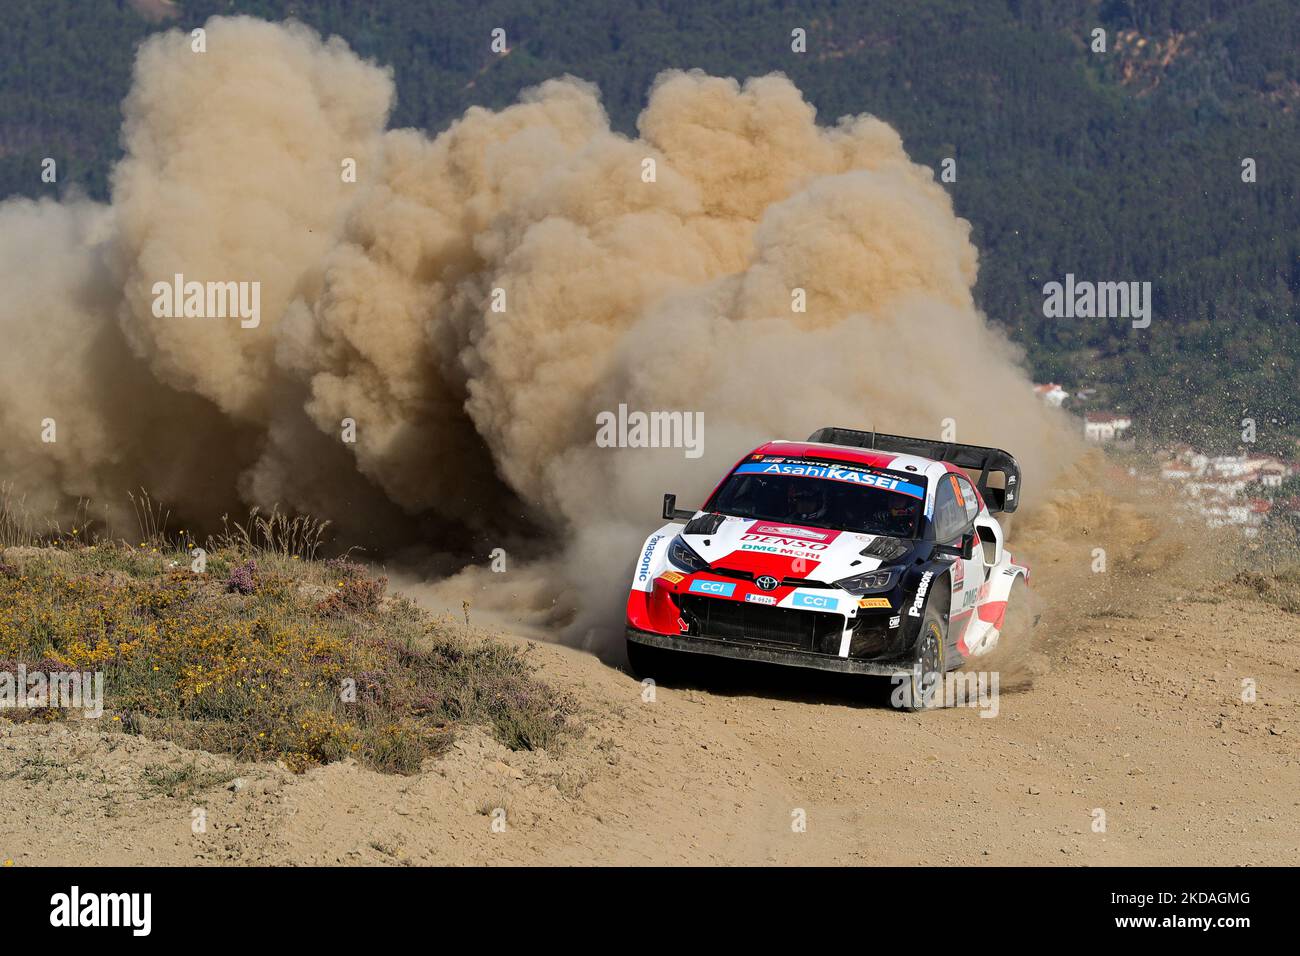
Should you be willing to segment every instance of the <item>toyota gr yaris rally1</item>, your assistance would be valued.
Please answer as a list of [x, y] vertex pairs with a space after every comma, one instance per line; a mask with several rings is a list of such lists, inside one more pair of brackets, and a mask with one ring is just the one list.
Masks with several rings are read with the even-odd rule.
[[903, 705], [916, 709], [929, 705], [942, 674], [993, 648], [1003, 630], [1009, 601], [1021, 600], [1029, 569], [1013, 561], [994, 513], [1013, 512], [1020, 501], [1020, 470], [1013, 456], [1000, 449], [825, 427], [803, 442], [771, 441], [749, 452], [722, 480], [699, 511], [678, 511], [673, 495], [664, 496], [664, 525], [647, 538], [637, 559], [627, 606], [627, 651], [633, 672], [649, 677], [701, 655], [743, 659], [808, 668], [895, 677], [904, 687]]

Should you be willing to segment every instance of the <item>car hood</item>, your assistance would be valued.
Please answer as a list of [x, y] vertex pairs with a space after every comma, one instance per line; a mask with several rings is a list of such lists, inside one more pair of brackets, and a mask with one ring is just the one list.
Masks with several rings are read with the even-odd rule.
[[[791, 523], [711, 515], [717, 530], [707, 529], [694, 533], [690, 524], [682, 534], [683, 540], [713, 568], [775, 576], [779, 579], [792, 577], [830, 583], [845, 577], [875, 570], [884, 563], [879, 558], [860, 553], [878, 536], [806, 526]], [[899, 563], [900, 558], [887, 563]]]

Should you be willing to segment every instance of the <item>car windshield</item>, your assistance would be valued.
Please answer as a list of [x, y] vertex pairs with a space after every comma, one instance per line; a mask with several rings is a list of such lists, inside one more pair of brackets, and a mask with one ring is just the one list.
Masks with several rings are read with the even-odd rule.
[[923, 479], [914, 475], [906, 479], [881, 471], [850, 466], [783, 459], [777, 462], [763, 460], [745, 463], [735, 470], [706, 506], [709, 511], [739, 517], [792, 523], [836, 530], [910, 538], [915, 535], [924, 500]]

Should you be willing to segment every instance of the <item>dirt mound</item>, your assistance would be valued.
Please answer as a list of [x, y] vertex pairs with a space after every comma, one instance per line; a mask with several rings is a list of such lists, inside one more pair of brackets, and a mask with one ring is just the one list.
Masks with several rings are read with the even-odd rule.
[[1294, 565], [1282, 569], [1262, 572], [1245, 570], [1238, 572], [1232, 580], [1249, 594], [1290, 614], [1300, 614], [1300, 565]]

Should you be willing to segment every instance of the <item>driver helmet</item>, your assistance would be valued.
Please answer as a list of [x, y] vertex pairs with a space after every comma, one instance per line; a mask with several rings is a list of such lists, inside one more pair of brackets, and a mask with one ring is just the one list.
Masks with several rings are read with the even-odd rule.
[[823, 517], [825, 498], [825, 492], [806, 481], [796, 483], [792, 485], [788, 494], [789, 504], [789, 513], [793, 520], [805, 520]]

